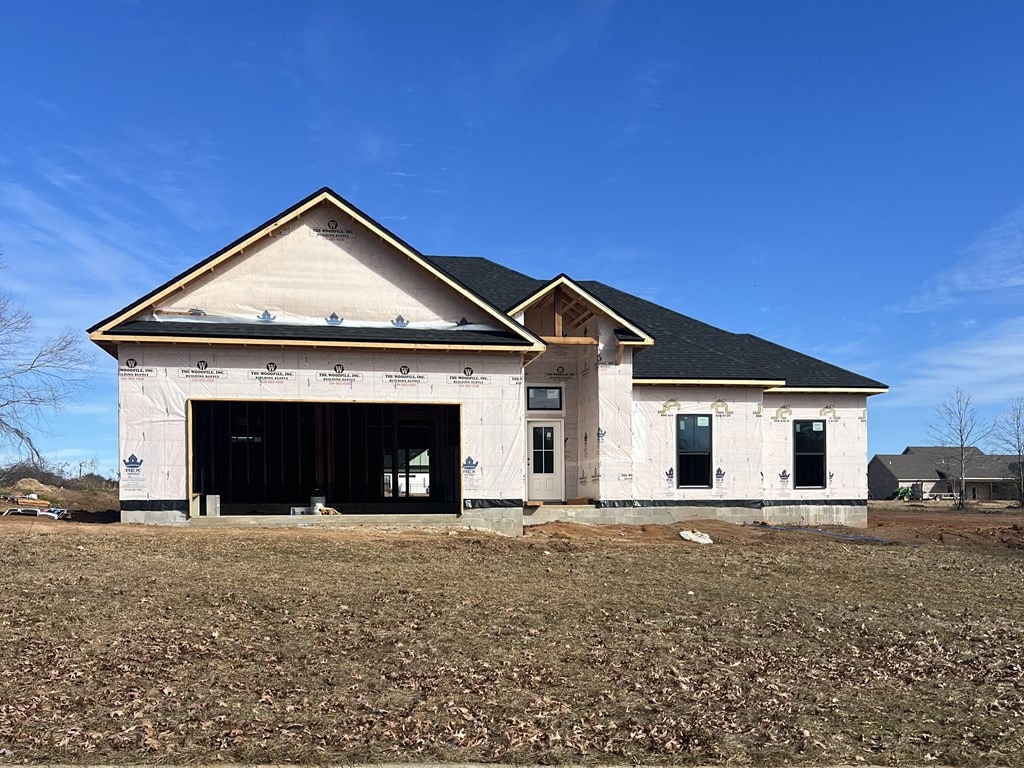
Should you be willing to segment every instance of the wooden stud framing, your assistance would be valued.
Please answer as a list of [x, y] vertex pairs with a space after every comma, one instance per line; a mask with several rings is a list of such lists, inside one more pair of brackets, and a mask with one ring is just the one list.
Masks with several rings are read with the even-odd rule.
[[[580, 325], [594, 316], [593, 307], [638, 337], [639, 341], [618, 341], [619, 345], [634, 346], [652, 346], [655, 340], [638, 327], [618, 314], [598, 299], [577, 286], [568, 277], [562, 275], [537, 292], [524, 300], [518, 305], [509, 310], [508, 315], [513, 316], [535, 306], [541, 305], [559, 289], [566, 289], [574, 295], [567, 304], [563, 293], [561, 312], [563, 319]], [[573, 310], [583, 306], [584, 311], [573, 317]]]
[[554, 329], [554, 337], [563, 337], [563, 298], [561, 285], [556, 285], [553, 292]]

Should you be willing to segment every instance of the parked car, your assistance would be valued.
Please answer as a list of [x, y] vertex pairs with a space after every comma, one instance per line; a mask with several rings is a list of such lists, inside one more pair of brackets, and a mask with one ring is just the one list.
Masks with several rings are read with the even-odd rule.
[[63, 519], [69, 516], [69, 510], [62, 508], [42, 508], [37, 511], [37, 516], [44, 516], [59, 520], [59, 519]]
[[25, 507], [9, 507], [1, 514], [4, 516], [23, 515], [30, 516], [35, 516], [39, 513], [39, 508]]

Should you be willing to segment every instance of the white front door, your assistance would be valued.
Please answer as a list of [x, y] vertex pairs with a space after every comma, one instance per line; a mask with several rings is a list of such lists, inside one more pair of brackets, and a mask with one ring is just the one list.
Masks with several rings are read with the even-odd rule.
[[564, 462], [562, 428], [562, 421], [531, 421], [527, 421], [527, 440], [528, 500], [537, 501], [564, 501]]

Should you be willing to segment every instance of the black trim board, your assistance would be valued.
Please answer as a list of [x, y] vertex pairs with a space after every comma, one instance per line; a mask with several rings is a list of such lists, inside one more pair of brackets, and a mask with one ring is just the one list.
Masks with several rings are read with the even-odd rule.
[[524, 499], [464, 499], [463, 504], [464, 509], [508, 508], [522, 508], [524, 505]]
[[867, 507], [867, 499], [767, 499], [762, 502], [763, 507], [792, 506], [860, 506]]
[[529, 348], [531, 342], [511, 333], [496, 330], [492, 331], [424, 329], [366, 328], [361, 327], [296, 325], [268, 323], [214, 323], [175, 321], [136, 320], [123, 323], [106, 333], [111, 339], [121, 336], [173, 338], [182, 340], [197, 339], [200, 343], [209, 337], [237, 340], [241, 343], [250, 342], [254, 339], [343, 343], [347, 342], [360, 343], [440, 345], [476, 347], [485, 346], [512, 346]]
[[596, 500], [594, 504], [595, 508], [693, 507], [700, 508], [733, 508], [756, 509], [785, 506], [867, 506], [867, 501], [862, 499], [768, 499], [764, 500], [737, 499], [733, 500]]
[[176, 511], [188, 514], [189, 508], [189, 504], [187, 500], [146, 499], [148, 500], [120, 500], [120, 510], [132, 512], [161, 511]]

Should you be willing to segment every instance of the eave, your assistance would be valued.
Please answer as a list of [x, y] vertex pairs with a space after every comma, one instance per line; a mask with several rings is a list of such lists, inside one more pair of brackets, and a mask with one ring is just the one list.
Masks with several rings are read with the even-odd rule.
[[786, 383], [781, 380], [735, 379], [667, 379], [634, 379], [632, 384], [644, 386], [728, 386], [768, 388], [777, 387]]
[[884, 394], [889, 391], [888, 387], [793, 387], [785, 386], [783, 382], [783, 385], [765, 389], [766, 393], [798, 393], [821, 394], [859, 394], [869, 396], [879, 394]]
[[346, 349], [398, 350], [421, 352], [454, 352], [509, 353], [522, 354], [532, 359], [546, 348], [543, 344], [517, 345], [491, 344], [437, 344], [413, 342], [386, 342], [317, 340], [221, 337], [194, 337], [106, 334], [95, 332], [88, 337], [112, 356], [117, 357], [116, 346], [124, 343], [178, 345], [209, 345], [247, 347], [280, 347]]

